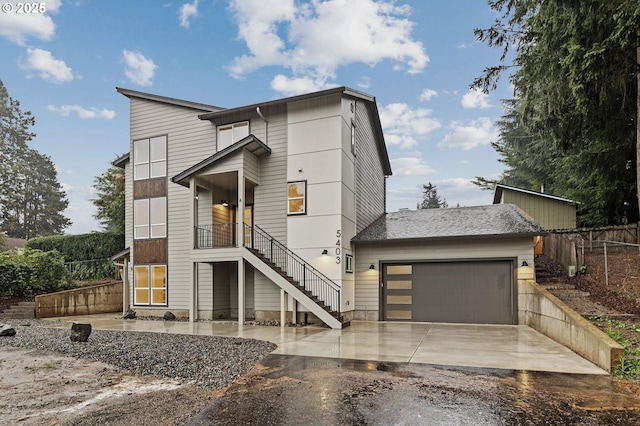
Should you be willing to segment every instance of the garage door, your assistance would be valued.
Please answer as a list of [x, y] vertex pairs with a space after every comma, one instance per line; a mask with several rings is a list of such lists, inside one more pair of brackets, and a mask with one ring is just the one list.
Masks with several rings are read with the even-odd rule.
[[383, 264], [382, 308], [384, 320], [431, 322], [493, 324], [515, 324], [517, 320], [514, 279], [513, 260], [484, 260], [479, 261], [429, 262], [395, 264]]

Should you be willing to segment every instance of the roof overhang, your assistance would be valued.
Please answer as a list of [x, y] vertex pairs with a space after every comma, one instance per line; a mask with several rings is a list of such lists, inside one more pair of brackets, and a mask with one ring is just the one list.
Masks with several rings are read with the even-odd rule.
[[117, 92], [129, 98], [137, 98], [171, 105], [184, 107], [199, 110], [205, 112], [209, 112], [223, 110], [223, 108], [215, 106], [178, 99], [142, 92], [116, 87]]
[[126, 153], [121, 156], [113, 161], [112, 164], [114, 166], [123, 169], [125, 168], [127, 162], [129, 162], [130, 158], [130, 153]]
[[496, 184], [493, 202], [495, 204], [499, 204], [502, 197], [503, 190], [508, 190], [516, 192], [523, 193], [544, 198], [576, 205], [581, 203], [576, 201], [548, 194], [505, 185], [503, 184]]
[[369, 245], [373, 244], [377, 245], [388, 244], [431, 242], [462, 240], [478, 240], [526, 238], [530, 238], [538, 236], [544, 236], [548, 235], [548, 231], [540, 231], [542, 232], [522, 233], [498, 234], [459, 235], [451, 236], [443, 236], [420, 238], [390, 239], [362, 240], [357, 240], [355, 236], [351, 241], [355, 245]]
[[175, 176], [170, 180], [174, 182], [186, 187], [190, 187], [190, 179], [203, 170], [211, 166], [232, 154], [241, 150], [245, 150], [259, 157], [271, 154], [271, 149], [259, 139], [252, 134], [239, 141], [205, 159]]

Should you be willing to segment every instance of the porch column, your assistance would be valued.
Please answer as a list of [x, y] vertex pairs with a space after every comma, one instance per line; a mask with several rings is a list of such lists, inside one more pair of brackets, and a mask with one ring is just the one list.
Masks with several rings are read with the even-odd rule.
[[285, 327], [286, 319], [286, 293], [282, 288], [280, 291], [280, 317], [281, 327]]
[[242, 247], [244, 244], [244, 213], [245, 215], [244, 208], [245, 186], [243, 169], [241, 166], [238, 170], [238, 174], [237, 197], [238, 202], [237, 213], [237, 237], [238, 247]]
[[190, 238], [191, 248], [196, 248], [197, 243], [196, 238], [197, 212], [198, 206], [197, 202], [198, 192], [195, 180], [195, 178], [191, 178], [189, 182], [190, 194], [190, 200], [189, 204], [190, 208], [189, 218], [190, 234]]
[[125, 256], [123, 262], [122, 283], [123, 281], [123, 317], [129, 309], [129, 289], [128, 268], [129, 268], [127, 255]]
[[297, 322], [297, 300], [294, 298], [292, 298], [292, 323], [295, 325]]
[[244, 261], [242, 258], [238, 260], [238, 270], [237, 274], [238, 280], [238, 321], [239, 327], [243, 325], [245, 321], [245, 280], [244, 265]]
[[189, 300], [189, 321], [193, 322], [197, 320], [197, 303], [198, 281], [198, 262], [193, 262], [190, 271], [190, 283], [191, 281]]

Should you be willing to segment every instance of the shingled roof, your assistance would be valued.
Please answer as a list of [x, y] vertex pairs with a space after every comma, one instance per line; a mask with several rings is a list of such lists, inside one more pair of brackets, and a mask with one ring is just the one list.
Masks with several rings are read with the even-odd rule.
[[497, 238], [544, 235], [548, 232], [517, 206], [510, 204], [497, 204], [493, 205], [456, 208], [438, 209], [404, 210], [397, 212], [385, 214], [353, 238], [352, 243], [359, 244], [414, 240], [450, 239], [467, 238]]

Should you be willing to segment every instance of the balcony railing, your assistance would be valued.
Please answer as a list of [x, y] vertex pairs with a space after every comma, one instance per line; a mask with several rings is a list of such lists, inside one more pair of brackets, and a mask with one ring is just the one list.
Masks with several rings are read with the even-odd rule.
[[195, 228], [195, 235], [196, 237], [195, 248], [201, 249], [206, 248], [213, 248], [236, 247], [236, 233], [237, 223], [223, 223], [225, 224], [205, 225], [197, 225]]

